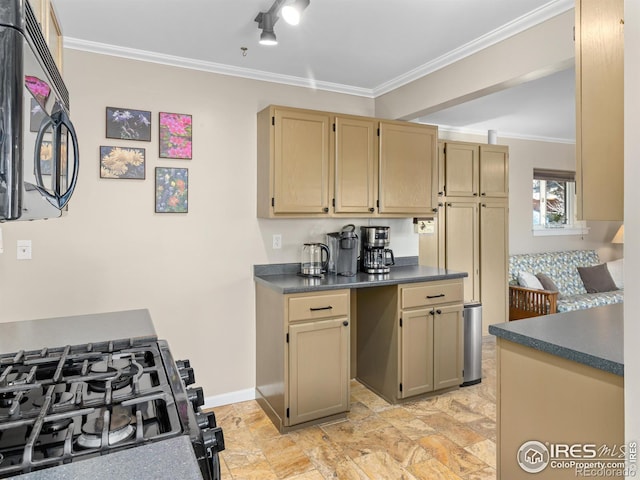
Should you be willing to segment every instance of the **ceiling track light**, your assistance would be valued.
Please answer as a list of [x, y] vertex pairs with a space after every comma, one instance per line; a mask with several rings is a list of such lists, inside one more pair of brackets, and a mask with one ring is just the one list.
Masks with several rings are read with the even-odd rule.
[[[274, 30], [274, 26], [279, 18], [278, 14], [281, 13], [286, 22], [292, 25], [298, 25], [301, 15], [304, 9], [310, 4], [310, 0], [275, 0], [269, 10], [265, 12], [261, 12], [256, 16], [255, 20], [258, 24], [258, 28], [262, 30], [260, 37], [259, 43], [263, 45], [276, 45], [278, 44]], [[291, 1], [288, 5], [284, 5], [287, 1]]]

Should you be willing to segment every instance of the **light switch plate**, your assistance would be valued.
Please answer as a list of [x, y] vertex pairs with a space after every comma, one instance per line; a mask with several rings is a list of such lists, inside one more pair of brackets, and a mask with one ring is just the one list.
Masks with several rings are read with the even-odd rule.
[[30, 260], [32, 257], [32, 244], [31, 240], [17, 240], [17, 260]]

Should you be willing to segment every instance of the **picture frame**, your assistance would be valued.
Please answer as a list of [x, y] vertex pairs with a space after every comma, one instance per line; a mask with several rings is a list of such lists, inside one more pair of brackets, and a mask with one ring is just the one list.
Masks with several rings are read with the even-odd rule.
[[106, 107], [106, 138], [125, 140], [144, 141], [151, 141], [151, 112], [147, 111], [124, 108], [112, 107]]
[[143, 148], [112, 146], [100, 146], [100, 178], [113, 179], [125, 179], [144, 180], [146, 177], [146, 150]]
[[161, 167], [155, 167], [155, 213], [188, 213], [188, 193], [189, 189], [188, 180], [188, 168]]
[[164, 112], [159, 112], [159, 158], [184, 159], [192, 159], [192, 116], [189, 114], [184, 114]]

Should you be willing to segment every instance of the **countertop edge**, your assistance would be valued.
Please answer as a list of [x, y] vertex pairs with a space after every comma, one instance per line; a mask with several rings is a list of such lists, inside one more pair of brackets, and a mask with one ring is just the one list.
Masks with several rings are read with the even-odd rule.
[[426, 282], [464, 278], [469, 275], [465, 272], [450, 272], [443, 274], [433, 274], [418, 276], [411, 276], [404, 278], [377, 278], [365, 281], [355, 281], [352, 283], [330, 284], [323, 284], [300, 286], [283, 287], [274, 282], [269, 280], [269, 277], [275, 277], [279, 275], [254, 275], [254, 281], [283, 294], [304, 293], [335, 290], [350, 289], [369, 288], [373, 287]]
[[624, 376], [624, 365], [620, 363], [566, 347], [518, 333], [505, 330], [495, 325], [489, 325], [489, 333], [496, 336], [515, 343], [554, 355], [558, 357], [574, 361], [587, 366], [598, 369], [620, 376]]

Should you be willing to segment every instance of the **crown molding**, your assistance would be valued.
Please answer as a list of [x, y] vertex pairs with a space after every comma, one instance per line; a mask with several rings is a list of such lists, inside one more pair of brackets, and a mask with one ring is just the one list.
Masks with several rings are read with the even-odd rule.
[[371, 89], [322, 81], [314, 79], [279, 74], [193, 59], [122, 47], [64, 36], [64, 44], [66, 48], [154, 63], [256, 80], [364, 97], [373, 99], [456, 62], [534, 26], [574, 8], [574, 0], [553, 0], [543, 6], [504, 25], [436, 59], [376, 87]]
[[[576, 143], [575, 138], [564, 138], [550, 137], [531, 135], [509, 132], [498, 131], [498, 143], [500, 143], [500, 138], [505, 138], [553, 143], [570, 144], [574, 145]], [[487, 137], [487, 130], [470, 129], [468, 128], [445, 125], [437, 125], [440, 132], [477, 135]], [[415, 122], [419, 124], [423, 122]]]
[[64, 44], [65, 48], [153, 63], [238, 77], [287, 85], [346, 94], [364, 97], [373, 98], [373, 90], [369, 89], [299, 77], [280, 74], [210, 62], [130, 48], [122, 47], [70, 37], [64, 37]]
[[482, 36], [408, 72], [378, 86], [373, 89], [375, 98], [407, 84], [463, 59], [489, 47], [570, 10], [574, 8], [575, 0], [554, 0]]

